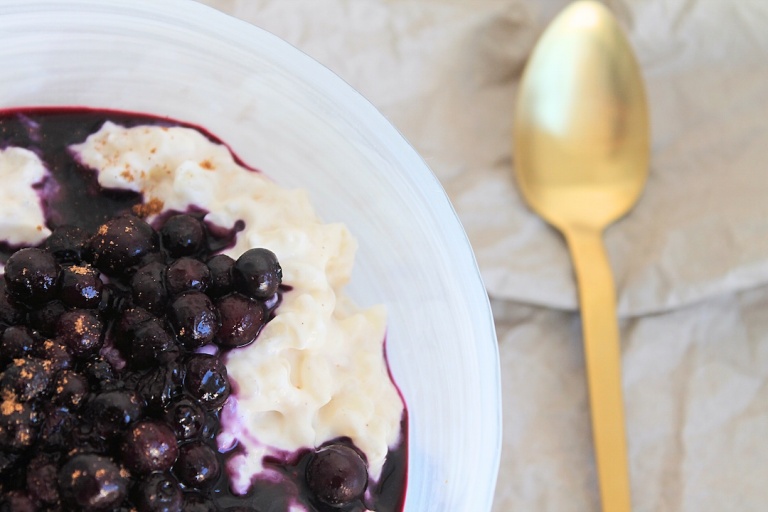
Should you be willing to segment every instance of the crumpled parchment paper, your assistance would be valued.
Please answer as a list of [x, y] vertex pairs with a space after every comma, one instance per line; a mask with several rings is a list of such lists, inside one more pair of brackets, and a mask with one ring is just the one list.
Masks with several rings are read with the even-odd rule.
[[[609, 229], [605, 237], [618, 289], [633, 507], [636, 512], [761, 512], [768, 509], [768, 212], [768, 3], [763, 0], [607, 0], [626, 30], [646, 78], [652, 121], [652, 157], [648, 187], [633, 213]], [[599, 510], [575, 289], [569, 258], [562, 238], [523, 205], [512, 178], [511, 126], [516, 88], [528, 54], [548, 21], [568, 2], [562, 0], [202, 0], [209, 5], [271, 31], [328, 66], [375, 104], [417, 149], [444, 185], [469, 235], [494, 308], [500, 348], [504, 401], [504, 442], [494, 512], [529, 511], [585, 512]]]

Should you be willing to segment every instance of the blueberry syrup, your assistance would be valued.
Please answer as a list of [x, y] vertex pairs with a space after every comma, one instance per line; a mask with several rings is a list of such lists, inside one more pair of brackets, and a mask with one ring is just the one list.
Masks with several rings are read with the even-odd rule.
[[407, 475], [407, 411], [402, 412], [400, 445], [390, 450], [378, 481], [368, 480], [363, 456], [347, 437], [264, 459], [265, 475], [257, 477], [246, 495], [232, 494], [226, 462], [243, 451], [239, 446], [220, 454], [216, 444], [221, 406], [230, 395], [236, 399], [239, 387], [229, 377], [218, 355], [253, 342], [264, 324], [274, 318], [283, 294], [289, 291], [275, 255], [265, 249], [250, 249], [236, 260], [216, 254], [233, 245], [243, 221], [228, 230], [204, 223], [205, 211], [193, 207], [187, 212], [164, 211], [149, 226], [141, 218], [153, 212], [138, 193], [100, 188], [95, 172], [78, 163], [67, 148], [86, 139], [108, 120], [123, 126], [185, 126], [197, 129], [215, 143], [220, 141], [200, 127], [142, 114], [79, 108], [29, 108], [0, 111], [0, 148], [23, 147], [39, 155], [50, 174], [36, 186], [52, 235], [37, 248], [19, 248], [0, 242], [0, 261], [6, 264], [6, 276], [0, 280], [0, 476], [0, 510], [157, 510], [286, 512], [296, 504], [311, 512], [399, 512], [403, 508]]

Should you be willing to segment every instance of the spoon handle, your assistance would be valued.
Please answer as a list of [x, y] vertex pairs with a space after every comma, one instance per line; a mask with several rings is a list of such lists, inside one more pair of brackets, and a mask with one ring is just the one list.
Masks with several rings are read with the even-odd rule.
[[582, 323], [595, 457], [603, 512], [630, 512], [631, 508], [621, 376], [621, 354], [618, 325], [616, 314], [616, 299], [614, 283], [609, 262], [600, 231], [578, 229], [564, 230], [572, 257], [578, 285]]

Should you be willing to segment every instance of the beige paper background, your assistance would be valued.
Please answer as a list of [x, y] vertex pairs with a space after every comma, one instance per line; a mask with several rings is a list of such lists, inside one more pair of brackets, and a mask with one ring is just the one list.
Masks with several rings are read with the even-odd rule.
[[[608, 0], [628, 32], [647, 81], [653, 128], [653, 150], [648, 187], [637, 209], [607, 232], [606, 240], [618, 287], [634, 511], [745, 512], [768, 510], [768, 181], [768, 3], [763, 0]], [[588, 512], [598, 508], [575, 293], [567, 252], [561, 238], [522, 205], [511, 176], [514, 156], [510, 143], [513, 99], [525, 60], [542, 28], [567, 1], [561, 0], [203, 0], [207, 4], [273, 32], [328, 66], [375, 104], [418, 150], [444, 185], [471, 239], [494, 308], [502, 366], [505, 440], [493, 512], [522, 511]]]

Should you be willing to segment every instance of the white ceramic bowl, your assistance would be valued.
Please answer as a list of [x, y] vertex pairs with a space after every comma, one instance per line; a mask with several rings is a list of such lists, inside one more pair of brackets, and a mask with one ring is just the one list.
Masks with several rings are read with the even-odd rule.
[[318, 211], [326, 221], [344, 221], [361, 243], [349, 292], [362, 305], [386, 303], [389, 313], [387, 349], [391, 370], [406, 399], [410, 415], [410, 454], [406, 512], [481, 512], [490, 510], [499, 459], [501, 428], [499, 362], [491, 312], [469, 243], [443, 189], [418, 155], [380, 113], [338, 77], [285, 42], [249, 24], [186, 0], [0, 0], [0, 107], [80, 105], [152, 113], [202, 125], [229, 144], [246, 161], [285, 186], [307, 188]]

